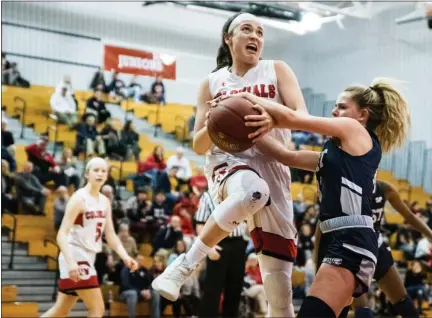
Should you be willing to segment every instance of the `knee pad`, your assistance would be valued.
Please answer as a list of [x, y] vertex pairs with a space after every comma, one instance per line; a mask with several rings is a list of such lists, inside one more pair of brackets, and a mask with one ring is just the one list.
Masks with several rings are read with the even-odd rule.
[[273, 272], [266, 275], [263, 283], [268, 303], [272, 307], [276, 309], [282, 309], [288, 307], [292, 302], [292, 291], [291, 278], [285, 273], [281, 271]]
[[269, 198], [270, 192], [267, 183], [255, 173], [251, 171], [240, 171], [227, 180], [227, 198], [220, 204], [216, 208], [212, 214], [216, 222], [220, 228], [227, 232], [231, 232], [242, 222], [248, 217], [256, 213], [265, 206]]
[[253, 183], [241, 193], [243, 196], [242, 203], [244, 207], [248, 212], [248, 214], [253, 215], [265, 206], [269, 199], [270, 193], [269, 188], [266, 181], [258, 177]]

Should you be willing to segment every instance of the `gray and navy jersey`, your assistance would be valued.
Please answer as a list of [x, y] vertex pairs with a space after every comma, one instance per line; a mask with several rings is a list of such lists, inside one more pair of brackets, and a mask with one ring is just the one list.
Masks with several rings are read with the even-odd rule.
[[386, 197], [385, 190], [385, 186], [383, 182], [377, 181], [371, 205], [373, 222], [374, 222], [374, 229], [379, 232], [383, 224], [384, 218], [384, 208], [387, 200]]
[[318, 171], [316, 172], [318, 183], [318, 191], [320, 203], [320, 222], [340, 217], [349, 216], [367, 216], [372, 217], [372, 204], [374, 187], [375, 187], [376, 174], [382, 155], [381, 147], [377, 137], [373, 132], [369, 131], [373, 145], [371, 150], [365, 154], [360, 156], [353, 156], [340, 149], [339, 143], [337, 138], [331, 138], [325, 144], [320, 156]]

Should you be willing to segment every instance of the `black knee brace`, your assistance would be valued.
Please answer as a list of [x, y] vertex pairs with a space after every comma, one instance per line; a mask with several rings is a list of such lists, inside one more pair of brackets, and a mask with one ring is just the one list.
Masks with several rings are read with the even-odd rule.
[[308, 317], [313, 318], [337, 318], [334, 312], [325, 302], [318, 298], [313, 296], [307, 296], [303, 302], [300, 309], [297, 318], [304, 318]]

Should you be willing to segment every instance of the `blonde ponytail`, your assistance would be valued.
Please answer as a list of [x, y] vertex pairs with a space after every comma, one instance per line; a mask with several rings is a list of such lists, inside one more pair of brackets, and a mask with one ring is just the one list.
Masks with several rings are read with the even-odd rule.
[[384, 105], [382, 115], [381, 122], [376, 128], [375, 132], [381, 144], [381, 146], [384, 152], [400, 147], [403, 144], [407, 137], [411, 123], [409, 109], [408, 105], [405, 100], [397, 90], [396, 90], [389, 79], [377, 78], [372, 82], [371, 87], [380, 94], [384, 101]]
[[345, 91], [352, 93], [351, 97], [356, 104], [361, 108], [366, 108], [369, 112], [369, 117], [365, 127], [375, 132], [381, 144], [382, 150], [386, 152], [401, 146], [407, 137], [410, 125], [410, 117], [408, 105], [403, 97], [394, 87], [392, 80], [384, 78], [376, 78], [369, 87], [357, 86], [348, 87]]

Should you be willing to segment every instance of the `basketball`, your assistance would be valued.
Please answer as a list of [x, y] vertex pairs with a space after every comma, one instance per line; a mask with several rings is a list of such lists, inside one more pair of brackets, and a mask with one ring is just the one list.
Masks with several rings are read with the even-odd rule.
[[220, 101], [211, 111], [208, 120], [207, 126], [210, 137], [214, 144], [222, 150], [229, 153], [241, 152], [246, 150], [253, 146], [252, 140], [248, 138], [249, 134], [254, 132], [256, 128], [250, 127], [246, 127], [244, 117], [248, 115], [254, 115], [259, 113], [251, 107], [254, 105], [244, 98], [234, 96]]

